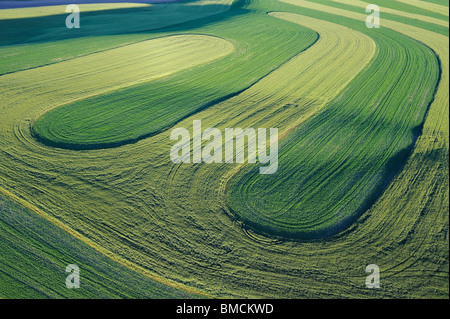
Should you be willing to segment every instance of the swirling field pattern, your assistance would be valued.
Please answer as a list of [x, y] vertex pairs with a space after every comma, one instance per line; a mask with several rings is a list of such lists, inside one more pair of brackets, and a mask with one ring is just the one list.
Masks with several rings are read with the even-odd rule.
[[[65, 6], [0, 9], [0, 298], [174, 298], [217, 297], [254, 298], [449, 298], [449, 253], [448, 238], [449, 216], [449, 78], [448, 1], [377, 1], [381, 11], [381, 28], [367, 28], [366, 2], [357, 0], [209, 0], [152, 4], [81, 4], [81, 29], [65, 28]], [[173, 163], [170, 158], [172, 127], [183, 127], [192, 132], [194, 120], [202, 120], [202, 128], [279, 128], [279, 168], [275, 174], [259, 175], [257, 165], [246, 163]], [[65, 288], [65, 266], [72, 263], [80, 266], [82, 290]], [[381, 274], [381, 289], [368, 289], [365, 285], [367, 264], [378, 264]]]

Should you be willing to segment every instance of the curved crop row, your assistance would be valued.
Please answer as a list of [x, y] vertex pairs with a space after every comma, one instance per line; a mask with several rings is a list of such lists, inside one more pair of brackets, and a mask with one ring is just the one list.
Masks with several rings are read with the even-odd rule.
[[415, 6], [423, 10], [425, 10], [437, 13], [448, 17], [449, 15], [449, 11], [448, 6], [449, 5], [445, 6], [441, 4], [426, 2], [418, 0], [397, 0], [397, 1], [405, 3], [409, 5]]
[[[402, 167], [420, 132], [428, 106], [433, 97], [439, 74], [439, 65], [434, 52], [410, 39], [398, 39], [394, 41], [387, 38], [379, 44], [377, 57], [373, 62], [377, 67], [354, 80], [350, 88], [327, 105], [326, 110], [301, 126], [286, 138], [279, 155], [279, 171], [273, 175], [260, 175], [257, 168], [248, 169], [231, 182], [229, 193], [230, 207], [247, 223], [270, 234], [306, 239], [333, 235], [346, 228], [369, 207]], [[316, 63], [315, 68], [328, 70], [333, 66], [327, 63]], [[303, 17], [298, 17], [296, 21], [301, 21]]]
[[[142, 128], [143, 124], [137, 120], [143, 117], [125, 98], [116, 99], [114, 104], [109, 101], [102, 104], [104, 108], [95, 108], [100, 102], [95, 103], [91, 100], [103, 100], [105, 94], [117, 91], [123, 96], [126, 89], [150, 81], [170, 76], [176, 72], [197, 67], [228, 55], [234, 51], [234, 46], [229, 42], [217, 37], [193, 34], [164, 37], [138, 43], [39, 68], [6, 75], [0, 78], [1, 83], [9, 82], [24, 89], [31, 95], [45, 94], [47, 105], [56, 104], [53, 108], [40, 116], [33, 125], [33, 132], [42, 140], [50, 144], [72, 146], [80, 144], [105, 144], [113, 142], [120, 127], [129, 134], [130, 126]], [[84, 106], [72, 101], [82, 100], [93, 96]], [[42, 81], [35, 80], [45, 73], [46, 79]], [[152, 117], [156, 119], [157, 113], [153, 112]], [[100, 140], [94, 138], [98, 135], [102, 136]], [[105, 65], [102, 61], [108, 61]], [[126, 113], [121, 112], [125, 108]]]
[[178, 25], [177, 29], [181, 31], [185, 29], [181, 26], [188, 21], [198, 21], [202, 23], [214, 16], [220, 15], [214, 19], [223, 19], [222, 13], [228, 10], [234, 0], [210, 0], [187, 2], [161, 3], [156, 5], [128, 3], [88, 4], [80, 6], [83, 21], [80, 29], [67, 29], [63, 22], [67, 16], [65, 12], [65, 6], [53, 6], [0, 10], [0, 55], [2, 59], [0, 66], [0, 74], [11, 73], [18, 71], [61, 62], [139, 42], [166, 35], [162, 33], [157, 29]]
[[[203, 66], [181, 72], [169, 77], [120, 90], [87, 98], [79, 98], [75, 101], [56, 108], [39, 117], [33, 125], [33, 131], [38, 138], [49, 145], [75, 149], [88, 149], [119, 146], [156, 134], [172, 126], [182, 119], [242, 91], [295, 54], [303, 50], [316, 40], [316, 34], [308, 30], [300, 31], [287, 24], [281, 25], [265, 15], [249, 13], [244, 17], [237, 15], [213, 26], [196, 28], [193, 31], [229, 39], [236, 46], [233, 54], [212, 64], [202, 58], [202, 50], [199, 46], [198, 57], [186, 50], [183, 54], [194, 60], [203, 61]], [[46, 72], [46, 68], [50, 70], [53, 66], [34, 71], [48, 73], [48, 81], [67, 88], [66, 82], [72, 81], [72, 73], [77, 74], [81, 67], [74, 67], [78, 62], [72, 60], [56, 67], [66, 69], [67, 78], [54, 78], [50, 72]], [[118, 60], [131, 65], [141, 58], [137, 52], [125, 56], [121, 54]], [[157, 57], [155, 52], [149, 51], [152, 63], [166, 63], [170, 57]], [[95, 54], [95, 58], [102, 59], [102, 56], [119, 56], [120, 47], [109, 53], [105, 52]], [[77, 81], [81, 90], [90, 88], [88, 81]], [[121, 74], [114, 74], [112, 69], [111, 77], [116, 78]], [[166, 47], [167, 53], [177, 48]], [[264, 33], [260, 32], [261, 28], [267, 29]], [[98, 80], [92, 72], [92, 78]], [[92, 55], [81, 59], [89, 59]], [[236, 11], [231, 9], [230, 14]]]
[[[173, 144], [167, 131], [132, 144], [110, 149], [76, 151], [50, 147], [37, 142], [30, 133], [30, 120], [48, 109], [43, 96], [40, 104], [24, 102], [8, 108], [0, 102], [0, 186], [49, 215], [49, 220], [41, 220], [42, 226], [55, 221], [84, 241], [94, 243], [100, 251], [145, 275], [151, 274], [219, 297], [352, 298], [448, 298], [448, 37], [418, 27], [419, 23], [400, 23], [384, 18], [380, 29], [366, 29], [364, 22], [367, 15], [351, 11], [307, 1], [296, 1], [300, 6], [269, 0], [249, 0], [236, 3], [233, 10], [185, 25], [161, 30], [161, 36], [191, 30], [201, 24], [215, 34], [214, 26], [233, 20], [244, 28], [251, 28], [246, 19], [233, 19], [249, 14], [262, 15], [265, 22], [271, 19], [293, 32], [290, 36], [280, 31], [279, 37], [285, 36], [286, 46], [299, 32], [315, 35], [298, 25], [269, 16], [265, 12], [289, 12], [315, 18], [305, 25], [313, 30], [318, 19], [338, 24], [370, 36], [377, 45], [377, 59], [381, 61], [381, 48], [395, 56], [412, 51], [422, 52], [428, 62], [430, 50], [410, 38], [423, 42], [436, 53], [442, 63], [438, 90], [428, 111], [422, 131], [405, 165], [367, 212], [345, 231], [329, 239], [305, 242], [274, 239], [256, 234], [247, 228], [232, 214], [222, 194], [228, 178], [240, 169], [234, 164], [173, 164], [168, 155]], [[241, 93], [182, 120], [176, 125], [192, 130], [192, 121], [201, 119], [205, 127], [279, 127], [282, 132], [282, 144], [297, 140], [294, 133], [321, 115], [316, 115], [330, 100], [298, 106], [302, 97], [315, 92], [301, 91], [305, 82], [295, 83], [308, 63], [302, 59], [318, 42], [302, 53], [295, 47], [290, 52], [293, 58], [281, 65], [273, 65], [269, 74]], [[308, 74], [320, 76], [339, 93], [345, 86], [344, 95], [362, 84], [357, 81], [372, 73], [378, 74], [375, 60], [349, 83], [327, 82], [325, 70], [312, 67]], [[366, 276], [365, 265], [375, 263], [380, 266], [382, 289], [367, 289], [364, 285]], [[142, 40], [145, 35], [132, 33], [120, 38], [117, 43], [128, 37]], [[398, 47], [397, 42], [411, 44], [397, 52], [389, 50]], [[271, 32], [270, 28], [259, 25], [259, 33]], [[15, 214], [14, 220], [26, 220], [25, 214]], [[24, 264], [24, 268], [39, 271], [32, 263]], [[408, 67], [409, 56], [399, 62]], [[148, 33], [148, 39], [155, 37], [154, 31]], [[396, 70], [396, 61], [392, 61], [392, 71]], [[103, 12], [91, 14], [92, 20]], [[82, 43], [81, 39], [74, 39], [73, 43]], [[131, 282], [130, 290], [138, 287]]]
[[[72, 235], [38, 215], [33, 211], [10, 200], [0, 192], [0, 259], [2, 267], [0, 273], [0, 295], [4, 298], [14, 299], [33, 298], [176, 298], [195, 298], [199, 295], [174, 288], [151, 279], [112, 260], [79, 240], [74, 239]], [[63, 271], [68, 265], [75, 263], [81, 270], [82, 279], [81, 283], [82, 289], [67, 289], [64, 283], [67, 274]]]

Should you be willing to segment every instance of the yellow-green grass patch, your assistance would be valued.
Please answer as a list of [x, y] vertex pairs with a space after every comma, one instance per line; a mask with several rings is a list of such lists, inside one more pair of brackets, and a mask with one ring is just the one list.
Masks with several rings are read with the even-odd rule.
[[[21, 104], [33, 105], [34, 113], [28, 115], [34, 118], [51, 109], [76, 100], [163, 77], [182, 70], [200, 65], [229, 54], [233, 51], [233, 45], [229, 42], [217, 37], [191, 34], [193, 35], [177, 35], [149, 40], [94, 54], [46, 66], [5, 75], [0, 77], [2, 106], [9, 108], [14, 108]], [[4, 117], [2, 123], [6, 123], [8, 118]], [[52, 131], [53, 135], [63, 133]], [[35, 129], [39, 132], [39, 126]]]
[[444, 6], [439, 4], [433, 3], [417, 0], [395, 0], [409, 5], [415, 6], [421, 9], [441, 14], [448, 17], [449, 15], [449, 10], [448, 6]]

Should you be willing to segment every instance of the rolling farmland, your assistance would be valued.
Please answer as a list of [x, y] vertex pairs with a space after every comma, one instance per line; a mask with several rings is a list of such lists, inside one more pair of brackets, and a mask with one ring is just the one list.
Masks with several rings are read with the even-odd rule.
[[[152, 4], [81, 4], [81, 29], [66, 29], [64, 6], [0, 9], [0, 287], [1, 298], [449, 298], [449, 230], [448, 1], [380, 1], [381, 27], [366, 28], [365, 0], [210, 0]], [[203, 128], [278, 128], [278, 172], [263, 176], [253, 163], [173, 163], [170, 158], [172, 128], [180, 127], [192, 132], [194, 120], [201, 120]], [[65, 266], [71, 262], [80, 265], [82, 288], [74, 290], [65, 288]], [[378, 264], [381, 274], [381, 289], [367, 289], [365, 283], [367, 264]]]

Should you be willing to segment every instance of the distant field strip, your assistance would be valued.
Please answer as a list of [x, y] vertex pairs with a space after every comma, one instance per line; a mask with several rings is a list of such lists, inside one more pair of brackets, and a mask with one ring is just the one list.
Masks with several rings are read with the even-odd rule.
[[[380, 6], [382, 13], [388, 13], [392, 14], [422, 21], [444, 26], [448, 28], [449, 26], [449, 20], [446, 21], [423, 15], [416, 14], [402, 11]], [[332, 1], [362, 8], [365, 8], [371, 3], [358, 0], [332, 0]]]
[[[158, 35], [158, 31], [154, 36], [147, 31], [179, 24], [185, 22], [199, 20], [225, 12], [229, 9], [233, 0], [210, 0], [206, 1], [196, 1], [151, 5], [115, 4], [87, 5], [88, 10], [81, 9], [82, 21], [82, 29], [67, 29], [64, 22], [68, 14], [65, 11], [65, 7], [39, 7], [19, 9], [10, 9], [0, 10], [0, 55], [2, 59], [0, 66], [0, 74], [8, 73], [63, 61], [93, 53], [115, 48], [125, 45], [147, 40]], [[98, 7], [98, 11], [90, 11], [91, 6]], [[141, 33], [144, 29], [147, 33]]]
[[445, 6], [433, 3], [421, 1], [419, 0], [396, 0], [396, 1], [408, 4], [409, 5], [415, 6], [424, 10], [426, 10], [434, 12], [441, 14], [445, 16], [449, 16], [449, 10], [448, 6]]
[[[15, 19], [19, 19], [45, 16], [66, 14], [67, 16], [66, 9], [67, 5], [57, 5], [55, 6], [49, 6], [35, 7], [24, 9], [25, 8], [4, 9], [0, 10], [0, 20]], [[94, 4], [76, 4], [80, 7], [80, 12], [85, 12], [118, 9], [131, 8], [151, 6], [151, 4], [137, 3], [96, 3]]]
[[[19, 299], [26, 298], [117, 298], [194, 298], [198, 296], [153, 280], [112, 260], [108, 257], [90, 247], [58, 225], [54, 225], [34, 211], [9, 200], [2, 193], [0, 188], [0, 252], [0, 262], [2, 266], [0, 272], [0, 297], [5, 298]], [[74, 263], [80, 268], [82, 273], [81, 285], [82, 289], [69, 289], [63, 284], [67, 275], [64, 271], [67, 265]], [[120, 272], [120, 276], [115, 275]]]
[[[149, 1], [149, 3], [123, 2], [124, 3], [94, 3], [90, 4], [86, 3], [79, 4], [75, 3], [80, 7], [80, 12], [84, 13], [94, 11], [98, 11], [120, 9], [138, 8], [143, 9], [146, 7], [150, 10], [158, 10], [158, 8], [166, 8], [165, 12], [172, 11], [172, 18], [174, 13], [178, 19], [183, 18], [175, 22], [180, 23], [193, 18], [196, 19], [200, 17], [226, 11], [234, 0], [208, 0], [206, 1], [193, 1], [179, 4], [175, 2], [168, 5], [158, 3], [157, 7]], [[65, 12], [67, 5], [53, 5], [49, 6], [42, 6], [23, 8], [18, 8], [4, 9], [0, 10], [0, 20], [13, 19], [18, 19], [38, 17], [54, 15], [69, 15]], [[153, 17], [152, 23], [161, 22], [161, 19], [166, 18], [163, 11], [161, 17]], [[138, 20], [144, 17], [144, 15], [133, 17]], [[187, 7], [188, 9], [183, 10], [182, 7]], [[168, 21], [166, 22], [173, 23], [174, 21]], [[217, 5], [207, 7], [212, 4]], [[141, 11], [145, 13], [145, 9]], [[191, 12], [191, 14], [185, 14]]]
[[[247, 92], [218, 105], [206, 113], [205, 124], [221, 126], [229, 124], [228, 120], [235, 121], [243, 125], [248, 126], [259, 122], [263, 125], [282, 125], [284, 131], [289, 130], [293, 125], [297, 125], [316, 112], [337, 94], [361, 71], [374, 55], [376, 49], [375, 44], [369, 37], [341, 26], [316, 19], [304, 17], [302, 24], [323, 30], [323, 35], [311, 49], [297, 56], [250, 88]], [[160, 142], [152, 147], [153, 151], [129, 152], [134, 159], [129, 159], [123, 162], [117, 157], [114, 164], [137, 163], [142, 161], [136, 161], [135, 155], [144, 154], [149, 157], [141, 164], [164, 162], [164, 171], [160, 171], [162, 175], [168, 165], [166, 156], [161, 157], [169, 140], [166, 133], [148, 140], [153, 146], [156, 140]], [[60, 163], [64, 166], [73, 161], [62, 159], [67, 155], [79, 158], [73, 163], [77, 166], [83, 163], [96, 166], [90, 160], [84, 159], [85, 155], [98, 152], [81, 154], [70, 152], [66, 154], [61, 150], [51, 149], [57, 156]], [[313, 66], [318, 62], [329, 64], [335, 63], [344, 67], [331, 76], [324, 72], [318, 72]], [[167, 194], [161, 196], [166, 197], [167, 205], [180, 204], [177, 200], [170, 200], [168, 196], [176, 195], [183, 190], [167, 186], [157, 189]], [[130, 186], [136, 182], [139, 190], [141, 182], [150, 183], [152, 179], [162, 176], [154, 172], [143, 180], [128, 176], [123, 181]], [[184, 169], [180, 169], [177, 178], [191, 174], [191, 166]], [[70, 188], [63, 187], [72, 194], [76, 193], [77, 181]], [[267, 117], [263, 111], [268, 108], [273, 111], [276, 116]], [[83, 196], [96, 193], [83, 191]], [[183, 121], [190, 123], [195, 116]], [[109, 217], [110, 221], [104, 221], [109, 223], [116, 218]], [[116, 211], [116, 205], [112, 205], [112, 210]], [[106, 151], [116, 155], [116, 151]], [[21, 134], [18, 128], [15, 134]], [[142, 197], [142, 201], [147, 201], [146, 197]], [[137, 147], [146, 146], [147, 142]], [[120, 172], [121, 170], [112, 169], [112, 171]], [[351, 55], [355, 59], [348, 59]], [[110, 161], [101, 161], [106, 164]], [[246, 109], [241, 106], [248, 105]], [[278, 16], [284, 16], [281, 12]], [[20, 139], [20, 135], [15, 136]], [[19, 150], [14, 150], [12, 154]], [[100, 152], [105, 153], [105, 149]]]
[[[153, 80], [224, 56], [233, 52], [233, 45], [229, 42], [216, 37], [197, 35], [181, 35], [155, 39], [114, 49], [43, 67], [0, 76], [2, 105], [13, 107], [25, 102], [35, 106], [42, 105], [42, 112], [74, 100], [104, 93], [147, 81]], [[64, 128], [52, 131], [50, 127], [48, 134], [55, 134], [64, 135]], [[21, 94], [22, 90], [27, 92], [27, 97]], [[44, 72], [46, 74], [45, 79], [41, 79]], [[38, 133], [40, 127], [35, 127]], [[109, 63], [100, 63], [107, 60]]]
[[[448, 147], [448, 120], [449, 110], [448, 106], [449, 102], [448, 90], [449, 82], [449, 51], [448, 47], [449, 39], [448, 37], [415, 27], [389, 20], [384, 20], [384, 26], [406, 35], [423, 43], [432, 49], [439, 57], [441, 77], [438, 89], [435, 95], [434, 100], [430, 108], [424, 128], [426, 130], [432, 130], [431, 134], [439, 134]], [[366, 15], [352, 12], [345, 10], [330, 7], [303, 0], [279, 0], [279, 1], [311, 9], [329, 13], [358, 20], [362, 22], [366, 20]]]

